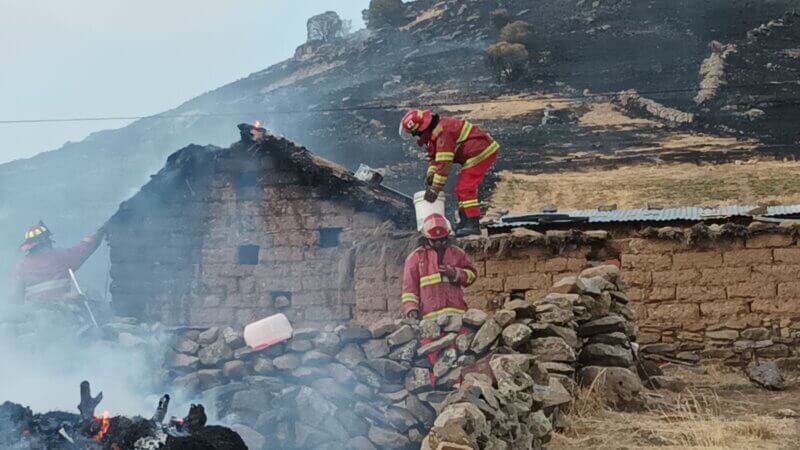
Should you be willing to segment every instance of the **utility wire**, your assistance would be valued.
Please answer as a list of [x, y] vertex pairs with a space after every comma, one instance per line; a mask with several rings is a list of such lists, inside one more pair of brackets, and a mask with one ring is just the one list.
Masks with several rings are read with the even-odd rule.
[[[314, 114], [336, 112], [371, 111], [377, 110], [384, 111], [400, 110], [417, 107], [435, 107], [458, 106], [468, 104], [499, 103], [505, 103], [525, 101], [526, 97], [507, 98], [440, 102], [433, 102], [414, 104], [391, 104], [303, 109], [278, 109], [257, 111], [235, 112], [222, 112], [175, 114], [160, 114], [145, 116], [110, 116], [63, 118], [18, 119], [0, 120], [0, 125], [19, 124], [50, 123], [104, 121], [141, 120], [191, 118], [216, 117], [232, 117], [241, 116], [256, 117], [265, 115], [300, 114]], [[567, 96], [563, 96], [543, 94], [539, 98], [549, 98], [555, 101], [584, 100], [593, 98], [617, 96], [625, 91], [609, 91], [597, 93], [590, 93]], [[687, 93], [694, 93], [718, 88], [689, 87], [646, 91], [635, 91], [638, 95], [657, 98], [666, 94]], [[800, 80], [785, 80], [766, 83], [758, 83], [735, 85], [723, 85], [726, 90], [734, 89], [738, 90], [755, 87], [777, 87], [783, 85], [800, 85]], [[800, 101], [800, 98], [783, 98], [777, 97], [771, 100], [761, 99], [755, 99], [751, 102], [744, 102], [738, 104], [755, 103], [763, 103], [772, 101], [783, 103]]]

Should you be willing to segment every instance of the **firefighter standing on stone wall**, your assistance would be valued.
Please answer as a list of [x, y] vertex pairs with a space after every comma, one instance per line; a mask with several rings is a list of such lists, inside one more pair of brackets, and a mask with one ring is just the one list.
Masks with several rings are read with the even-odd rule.
[[491, 136], [466, 120], [454, 117], [440, 116], [429, 110], [414, 109], [406, 113], [400, 124], [400, 134], [404, 139], [411, 136], [416, 137], [417, 145], [426, 147], [429, 164], [426, 179], [427, 188], [425, 198], [428, 202], [434, 202], [444, 187], [454, 163], [460, 164], [461, 168], [455, 188], [455, 192], [458, 200], [460, 220], [456, 235], [461, 237], [480, 233], [480, 204], [478, 200], [478, 189], [485, 176], [491, 169], [499, 154], [499, 145]]
[[76, 297], [75, 288], [69, 274], [69, 270], [77, 271], [83, 264], [99, 247], [105, 235], [105, 229], [101, 228], [94, 234], [87, 237], [71, 248], [53, 248], [52, 232], [42, 222], [29, 228], [25, 235], [25, 240], [19, 248], [27, 253], [17, 265], [14, 280], [14, 300], [19, 303], [52, 302], [62, 302]]
[[[463, 249], [449, 243], [450, 225], [446, 218], [439, 214], [433, 214], [425, 219], [421, 232], [423, 237], [422, 245], [413, 251], [406, 259], [404, 268], [402, 302], [406, 317], [413, 320], [426, 319], [436, 320], [440, 315], [461, 315], [468, 309], [464, 299], [463, 289], [475, 282], [478, 273]], [[438, 357], [438, 351], [429, 353], [428, 358], [433, 367]], [[422, 345], [429, 343], [433, 339], [422, 339]], [[431, 373], [431, 383], [435, 385], [436, 377]], [[464, 334], [467, 330], [463, 328], [459, 333]]]

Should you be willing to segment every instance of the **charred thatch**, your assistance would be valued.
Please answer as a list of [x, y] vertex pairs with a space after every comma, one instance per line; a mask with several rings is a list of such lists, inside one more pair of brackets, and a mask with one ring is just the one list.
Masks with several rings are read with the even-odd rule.
[[200, 449], [217, 450], [242, 450], [247, 448], [239, 435], [228, 428], [217, 426], [206, 426], [206, 416], [202, 405], [192, 405], [187, 417], [174, 419], [167, 424], [162, 424], [169, 402], [169, 396], [162, 396], [152, 420], [141, 417], [111, 416], [106, 412], [100, 417], [95, 416], [94, 410], [102, 399], [102, 394], [92, 398], [89, 382], [83, 381], [80, 386], [81, 402], [79, 406], [80, 414], [54, 411], [36, 415], [28, 408], [8, 402], [0, 405], [0, 447], [4, 449], [29, 449], [70, 450], [79, 449], [98, 450], [141, 449], [154, 450]]
[[344, 167], [313, 154], [307, 149], [285, 138], [266, 134], [263, 129], [242, 123], [239, 127], [243, 139], [231, 147], [232, 151], [248, 150], [259, 156], [272, 156], [280, 164], [290, 165], [307, 185], [324, 187], [334, 199], [343, 200], [361, 210], [378, 213], [402, 227], [410, 227], [413, 223], [413, 204], [410, 198], [400, 193], [379, 185], [367, 183], [357, 179], [353, 174]]

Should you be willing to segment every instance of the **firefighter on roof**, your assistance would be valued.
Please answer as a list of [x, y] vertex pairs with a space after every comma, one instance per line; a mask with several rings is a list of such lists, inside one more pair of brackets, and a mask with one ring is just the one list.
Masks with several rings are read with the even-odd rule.
[[416, 137], [418, 145], [426, 147], [429, 164], [426, 179], [427, 188], [425, 198], [428, 202], [434, 202], [443, 188], [451, 172], [453, 163], [461, 164], [461, 170], [454, 190], [458, 200], [460, 223], [455, 235], [460, 236], [480, 234], [480, 204], [478, 200], [478, 189], [483, 179], [492, 167], [499, 153], [499, 146], [491, 136], [469, 122], [460, 118], [440, 116], [428, 110], [413, 109], [404, 115], [400, 127], [400, 135], [404, 138], [411, 136]]
[[105, 235], [105, 231], [103, 227], [95, 234], [87, 237], [71, 248], [53, 248], [52, 232], [40, 221], [39, 224], [29, 228], [25, 235], [25, 240], [19, 248], [27, 253], [17, 265], [14, 278], [15, 286], [15, 301], [20, 302], [53, 301], [61, 301], [70, 299], [74, 295], [73, 285], [68, 272], [69, 269], [78, 270], [89, 257], [97, 250]]

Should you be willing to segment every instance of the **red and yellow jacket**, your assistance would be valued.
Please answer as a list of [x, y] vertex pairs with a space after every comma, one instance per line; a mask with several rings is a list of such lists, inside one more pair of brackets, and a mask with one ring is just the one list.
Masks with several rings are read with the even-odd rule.
[[475, 166], [500, 150], [498, 145], [490, 135], [486, 133], [466, 120], [454, 117], [441, 117], [437, 125], [432, 132], [430, 139], [422, 144], [426, 146], [429, 162], [428, 175], [434, 174], [432, 187], [439, 189], [443, 188], [454, 162], [462, 165], [462, 170]]
[[[426, 245], [414, 250], [406, 259], [404, 269], [402, 303], [406, 314], [412, 310], [419, 310], [424, 318], [435, 317], [442, 314], [455, 313], [462, 313], [467, 309], [462, 290], [473, 283], [477, 278], [477, 271], [463, 250], [454, 246], [447, 246], [440, 262], [438, 252], [433, 248]], [[440, 265], [455, 267], [457, 275], [455, 280], [449, 280], [439, 272]]]

